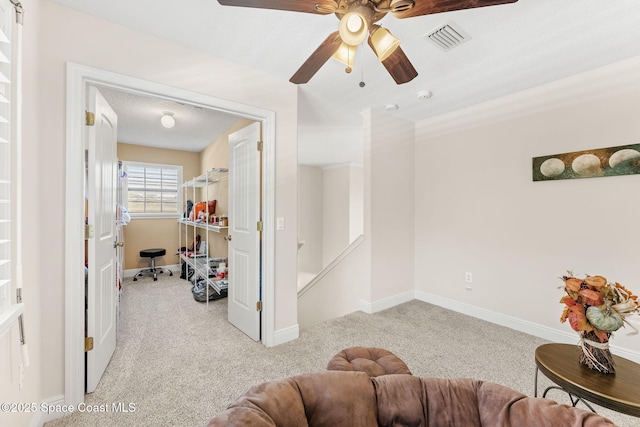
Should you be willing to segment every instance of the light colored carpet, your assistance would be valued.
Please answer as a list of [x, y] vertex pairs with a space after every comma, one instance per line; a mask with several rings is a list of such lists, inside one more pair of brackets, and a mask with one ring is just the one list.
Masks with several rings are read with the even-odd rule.
[[[302, 330], [299, 339], [273, 348], [267, 348], [254, 342], [227, 322], [227, 299], [210, 302], [208, 311], [205, 304], [193, 300], [190, 283], [177, 277], [160, 276], [156, 283], [150, 278], [136, 281], [126, 280], [121, 304], [118, 345], [115, 353], [96, 391], [86, 397], [86, 405], [106, 405], [110, 409], [113, 403], [134, 404], [135, 412], [75, 413], [48, 423], [45, 427], [130, 426], [201, 426], [211, 417], [225, 408], [252, 385], [293, 375], [324, 370], [329, 359], [341, 349], [353, 346], [381, 347], [390, 350], [404, 360], [415, 375], [438, 377], [469, 377], [503, 384], [528, 395], [533, 395], [535, 365], [533, 352], [544, 340], [419, 301], [412, 301], [373, 315], [357, 312]], [[600, 412], [622, 427], [638, 426], [638, 419], [599, 408]], [[557, 391], [548, 397], [569, 404], [568, 397]], [[539, 374], [539, 393], [551, 383]]]

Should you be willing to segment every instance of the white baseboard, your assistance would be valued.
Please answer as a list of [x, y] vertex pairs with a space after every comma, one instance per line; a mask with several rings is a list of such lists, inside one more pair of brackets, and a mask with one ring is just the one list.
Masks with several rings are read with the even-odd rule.
[[[419, 290], [415, 290], [415, 299], [429, 303], [506, 327], [557, 343], [578, 344], [578, 339], [576, 334], [568, 331], [562, 331], [515, 317], [507, 315], [429, 293]], [[612, 353], [640, 364], [640, 352], [618, 347], [612, 344], [611, 349]]]
[[[72, 412], [64, 412], [60, 411], [64, 408], [65, 402], [64, 395], [59, 395], [44, 400], [39, 404], [37, 413], [32, 419], [28, 427], [42, 427], [47, 422], [55, 420], [64, 416]], [[43, 411], [42, 408], [51, 408], [51, 411]]]
[[379, 300], [374, 302], [370, 302], [363, 300], [359, 301], [360, 310], [366, 313], [370, 314], [378, 312], [415, 299], [415, 291], [411, 290]]
[[[132, 269], [124, 270], [124, 277], [127, 278], [131, 278], [135, 276], [136, 274], [144, 269], [147, 269], [151, 267], [142, 267], [144, 268]], [[181, 265], [179, 264], [175, 264], [173, 265], [159, 265], [155, 266], [158, 268], [162, 267], [167, 269], [174, 273], [174, 275], [181, 270]]]
[[272, 344], [275, 346], [297, 339], [299, 336], [299, 326], [300, 325], [296, 324], [285, 328], [279, 329], [274, 332], [274, 339]]

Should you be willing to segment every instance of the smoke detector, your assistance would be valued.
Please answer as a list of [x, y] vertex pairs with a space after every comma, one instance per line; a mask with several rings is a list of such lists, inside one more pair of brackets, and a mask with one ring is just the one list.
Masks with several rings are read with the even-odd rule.
[[425, 100], [431, 97], [432, 96], [432, 92], [428, 90], [420, 90], [419, 92], [418, 90], [417, 96], [419, 100]]

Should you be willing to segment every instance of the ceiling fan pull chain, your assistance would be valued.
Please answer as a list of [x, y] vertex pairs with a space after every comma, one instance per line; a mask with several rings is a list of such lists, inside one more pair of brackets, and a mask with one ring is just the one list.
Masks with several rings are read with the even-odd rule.
[[361, 49], [360, 52], [361, 60], [360, 58], [361, 68], [361, 80], [359, 84], [359, 85], [361, 88], [365, 87], [364, 76], [364, 61], [362, 57], [363, 55], [363, 49]]

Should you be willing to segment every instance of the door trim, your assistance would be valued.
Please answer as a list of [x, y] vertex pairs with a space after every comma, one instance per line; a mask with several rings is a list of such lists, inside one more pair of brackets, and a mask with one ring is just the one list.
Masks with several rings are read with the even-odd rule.
[[262, 195], [263, 199], [262, 280], [262, 343], [268, 347], [276, 345], [274, 304], [275, 283], [275, 112], [210, 96], [86, 66], [67, 62], [66, 115], [66, 166], [65, 267], [65, 404], [76, 405], [84, 401], [84, 253], [83, 249], [84, 235], [84, 137], [85, 131], [83, 122], [86, 96], [88, 85], [97, 84], [141, 94], [151, 95], [167, 99], [185, 101], [198, 106], [217, 110], [262, 122], [263, 136], [263, 167], [262, 174], [263, 184]]

